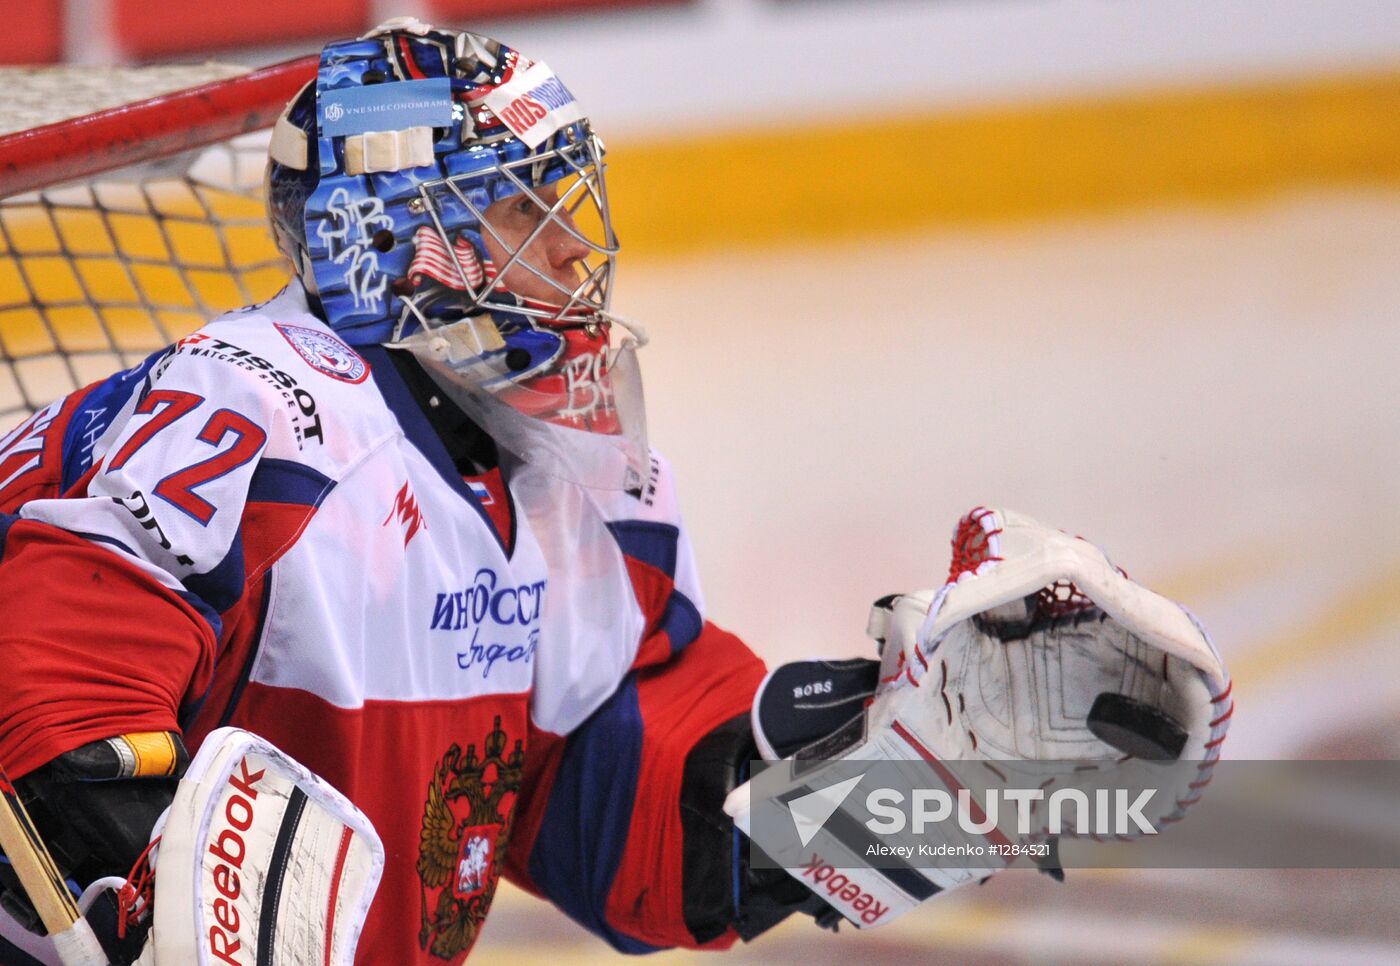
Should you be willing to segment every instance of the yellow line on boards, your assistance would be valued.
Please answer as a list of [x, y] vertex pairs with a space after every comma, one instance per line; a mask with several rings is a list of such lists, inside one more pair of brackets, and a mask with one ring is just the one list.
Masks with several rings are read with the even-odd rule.
[[1215, 552], [1178, 569], [1158, 575], [1147, 575], [1145, 583], [1156, 592], [1197, 609], [1204, 600], [1236, 593], [1249, 584], [1272, 577], [1279, 572], [1280, 564], [1299, 544], [1299, 534], [1294, 531], [1280, 531], [1261, 536], [1253, 542], [1241, 544]]
[[1162, 203], [1229, 203], [1292, 187], [1341, 184], [1400, 185], [1400, 71], [1391, 70], [1189, 90], [1170, 90], [858, 121], [836, 116], [830, 126], [727, 133], [666, 142], [614, 144], [610, 156], [609, 189], [624, 251], [629, 259], [729, 248], [1101, 212]]
[[1210, 925], [1192, 928], [1188, 925], [1179, 932], [1175, 932], [1163, 941], [1157, 953], [1145, 961], [1180, 966], [1194, 966], [1198, 964], [1216, 964], [1242, 958], [1265, 935], [1262, 930], [1236, 928]]
[[1400, 628], [1400, 561], [1391, 561], [1387, 566], [1378, 568], [1373, 579], [1352, 588], [1335, 598], [1324, 608], [1289, 632], [1271, 640], [1256, 642], [1247, 647], [1241, 657], [1229, 661], [1232, 678], [1242, 683], [1255, 683], [1296, 667], [1303, 660], [1356, 645], [1389, 628]]

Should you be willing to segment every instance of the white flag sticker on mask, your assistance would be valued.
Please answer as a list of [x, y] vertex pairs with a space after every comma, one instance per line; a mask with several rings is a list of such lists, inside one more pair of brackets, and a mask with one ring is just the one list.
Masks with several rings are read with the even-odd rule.
[[582, 119], [585, 115], [572, 94], [544, 63], [536, 63], [485, 97], [483, 102], [517, 137], [532, 149], [537, 148], [558, 130]]

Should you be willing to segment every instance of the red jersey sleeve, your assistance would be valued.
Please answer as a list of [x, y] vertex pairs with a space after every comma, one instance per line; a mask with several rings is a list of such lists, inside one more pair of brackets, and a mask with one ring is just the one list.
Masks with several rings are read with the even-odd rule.
[[[680, 796], [687, 754], [713, 729], [748, 710], [765, 668], [740, 639], [707, 621], [692, 642], [666, 663], [629, 673], [612, 697], [567, 738], [535, 734], [535, 749], [527, 766], [506, 865], [506, 877], [550, 901], [619, 950], [637, 953], [668, 947], [697, 945], [686, 926], [683, 907], [683, 837]], [[735, 941], [731, 932], [704, 947], [723, 948]]]
[[52, 405], [0, 441], [0, 501], [0, 624], [0, 666], [5, 676], [5, 700], [0, 703], [0, 759], [14, 778], [85, 742], [131, 731], [177, 730], [181, 713], [199, 703], [210, 683], [224, 615], [243, 597], [247, 576], [243, 521], [265, 444], [278, 425], [278, 403], [255, 377], [171, 350]]

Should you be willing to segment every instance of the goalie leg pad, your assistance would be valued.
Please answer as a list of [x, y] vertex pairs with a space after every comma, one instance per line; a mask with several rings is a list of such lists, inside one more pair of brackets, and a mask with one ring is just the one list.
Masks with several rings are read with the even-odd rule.
[[339, 792], [260, 737], [228, 727], [211, 732], [191, 764], [165, 822], [157, 855], [152, 938], [140, 966], [206, 966], [250, 962], [284, 964], [324, 963], [351, 966], [360, 932], [384, 866], [384, 849], [369, 820]]

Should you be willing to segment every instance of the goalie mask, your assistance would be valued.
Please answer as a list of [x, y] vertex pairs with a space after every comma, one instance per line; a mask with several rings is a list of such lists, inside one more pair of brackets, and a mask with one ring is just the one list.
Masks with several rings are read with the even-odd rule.
[[359, 40], [331, 43], [323, 51], [317, 78], [292, 101], [273, 131], [268, 172], [268, 205], [274, 236], [331, 328], [350, 345], [386, 345], [411, 351], [455, 401], [515, 456], [592, 485], [631, 484], [647, 457], [640, 380], [633, 351], [645, 338], [608, 311], [617, 249], [603, 178], [603, 147], [574, 97], [549, 68], [492, 39], [403, 19], [387, 23]]

